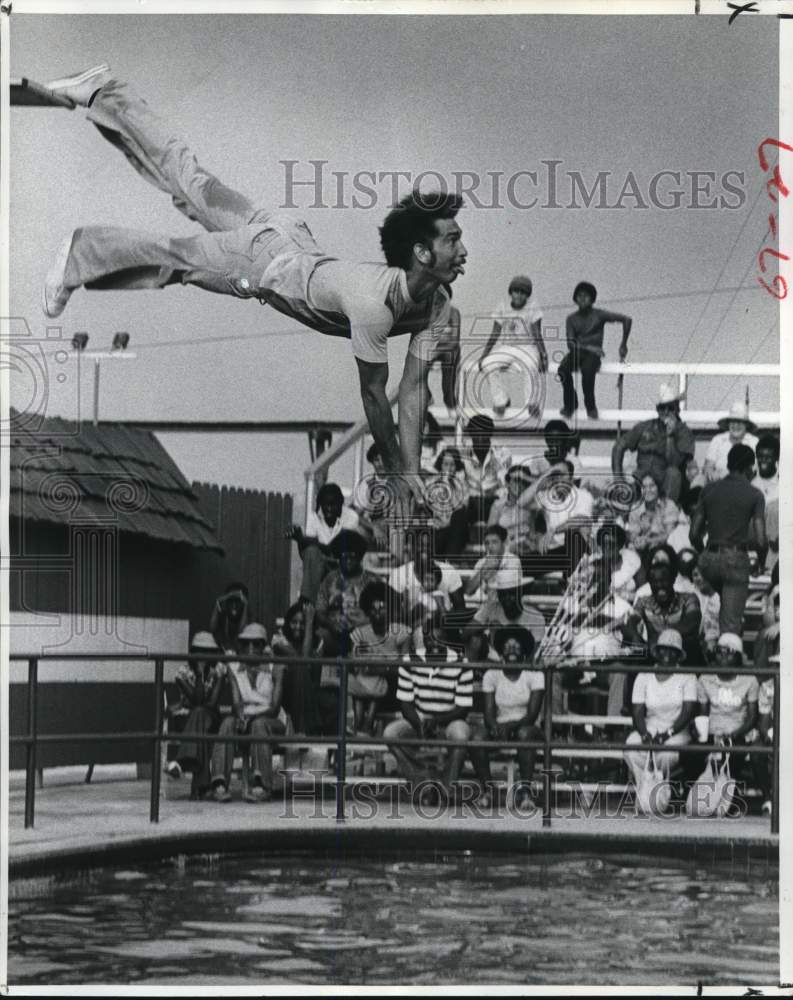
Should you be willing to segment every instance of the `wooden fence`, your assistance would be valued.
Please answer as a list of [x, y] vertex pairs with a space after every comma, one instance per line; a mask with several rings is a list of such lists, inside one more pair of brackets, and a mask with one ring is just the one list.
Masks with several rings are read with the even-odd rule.
[[287, 609], [290, 593], [290, 565], [292, 542], [285, 538], [285, 533], [292, 523], [292, 495], [254, 491], [194, 482], [192, 486], [202, 512], [215, 527], [218, 539], [225, 552], [225, 556], [210, 552], [203, 553], [199, 578], [194, 583], [201, 618], [191, 617], [191, 631], [207, 627], [213, 603], [227, 583], [235, 580], [245, 583], [250, 592], [250, 618], [263, 623], [271, 634], [274, 621]]

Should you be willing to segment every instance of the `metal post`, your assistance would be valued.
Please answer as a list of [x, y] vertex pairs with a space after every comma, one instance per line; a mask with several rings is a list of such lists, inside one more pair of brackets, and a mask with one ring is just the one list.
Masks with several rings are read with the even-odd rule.
[[304, 524], [310, 513], [314, 511], [316, 483], [313, 474], [306, 475], [305, 505], [305, 513]]
[[542, 823], [543, 827], [551, 827], [551, 784], [552, 776], [551, 767], [552, 763], [551, 754], [554, 679], [555, 670], [550, 667], [546, 672], [546, 692], [544, 717], [543, 780], [543, 816]]
[[37, 689], [38, 657], [31, 657], [28, 662], [28, 741], [26, 749], [26, 780], [25, 803], [25, 818], [24, 825], [26, 829], [33, 827], [35, 815], [35, 792], [37, 745]]
[[773, 726], [772, 781], [772, 806], [771, 829], [772, 834], [779, 834], [780, 794], [780, 769], [779, 765], [780, 715], [780, 679], [778, 675], [774, 680]]
[[155, 660], [155, 698], [154, 729], [150, 802], [150, 822], [159, 823], [159, 806], [161, 779], [161, 741], [163, 722], [163, 700], [164, 660], [158, 656]]
[[353, 491], [364, 477], [365, 437], [361, 436], [355, 445], [353, 457]]
[[99, 394], [100, 372], [100, 361], [96, 358], [94, 364], [94, 381], [93, 404], [93, 426], [97, 428], [99, 421]]
[[346, 731], [347, 709], [347, 671], [345, 661], [340, 661], [340, 679], [338, 713], [338, 740], [336, 750], [336, 822], [345, 822], [345, 805], [344, 800], [346, 773]]
[[686, 405], [687, 381], [687, 373], [680, 373], [678, 376], [678, 392], [681, 398], [679, 404], [681, 410], [684, 410]]

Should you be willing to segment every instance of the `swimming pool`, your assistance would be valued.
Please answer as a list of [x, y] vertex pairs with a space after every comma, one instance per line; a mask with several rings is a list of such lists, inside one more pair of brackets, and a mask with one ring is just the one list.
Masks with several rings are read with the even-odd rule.
[[473, 854], [378, 856], [335, 859], [329, 855], [263, 856], [259, 854], [183, 857], [134, 867], [110, 867], [40, 879], [20, 879], [9, 883], [9, 984], [52, 984], [247, 985], [289, 983], [326, 984], [682, 984], [775, 983], [779, 978], [777, 871], [761, 866], [757, 874], [722, 864], [703, 867], [637, 855], [595, 857], [578, 853], [536, 856]]

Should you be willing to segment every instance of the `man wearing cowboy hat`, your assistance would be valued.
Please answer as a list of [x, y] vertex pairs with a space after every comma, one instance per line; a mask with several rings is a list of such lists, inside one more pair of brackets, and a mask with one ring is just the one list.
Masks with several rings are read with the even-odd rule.
[[721, 432], [712, 438], [709, 444], [704, 465], [706, 482], [714, 482], [728, 475], [727, 458], [731, 448], [737, 444], [744, 444], [756, 450], [758, 439], [752, 432], [757, 429], [755, 424], [750, 420], [748, 406], [745, 402], [736, 401], [732, 406], [728, 415], [718, 421], [718, 426]]
[[658, 417], [636, 424], [622, 439], [617, 441], [612, 450], [612, 472], [617, 476], [622, 475], [624, 453], [631, 450], [637, 452], [636, 477], [640, 480], [646, 475], [651, 475], [661, 486], [665, 497], [677, 502], [680, 496], [685, 465], [695, 454], [695, 441], [693, 433], [680, 417], [680, 400], [683, 395], [675, 393], [672, 387], [665, 383], [660, 386], [659, 396], [656, 406]]

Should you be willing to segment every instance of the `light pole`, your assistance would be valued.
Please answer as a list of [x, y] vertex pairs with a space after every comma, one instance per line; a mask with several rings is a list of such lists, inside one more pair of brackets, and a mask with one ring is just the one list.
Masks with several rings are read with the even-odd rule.
[[76, 333], [72, 339], [73, 352], [85, 358], [91, 358], [94, 362], [93, 399], [93, 426], [98, 426], [99, 418], [100, 362], [105, 359], [122, 360], [132, 360], [136, 359], [136, 354], [126, 350], [129, 343], [129, 334], [125, 332], [119, 332], [114, 335], [110, 351], [87, 351], [88, 337], [87, 333]]

